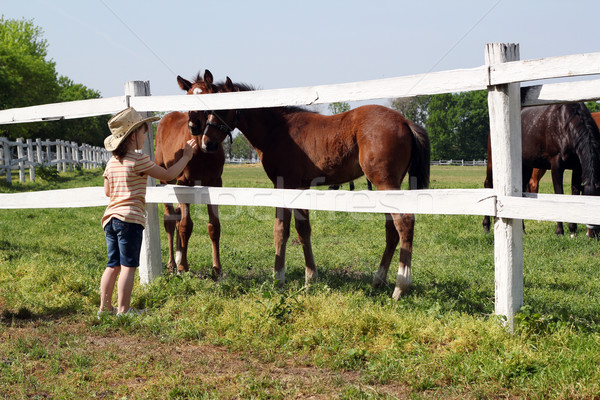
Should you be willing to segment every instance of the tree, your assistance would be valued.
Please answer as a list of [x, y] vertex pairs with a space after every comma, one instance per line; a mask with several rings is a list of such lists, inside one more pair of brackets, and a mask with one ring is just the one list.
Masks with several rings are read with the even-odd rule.
[[406, 118], [424, 127], [425, 127], [428, 115], [428, 110], [429, 104], [433, 96], [429, 95], [424, 95], [422, 96], [418, 96], [406, 98], [398, 98], [392, 101], [391, 107], [401, 113]]
[[428, 116], [426, 126], [430, 138], [432, 159], [482, 159], [487, 157], [487, 139], [489, 132], [489, 120], [486, 91], [472, 91], [459, 93], [434, 95], [428, 105]]
[[341, 113], [349, 111], [351, 108], [348, 102], [336, 102], [335, 103], [331, 103], [327, 106], [332, 115]]
[[599, 103], [596, 101], [589, 101], [591, 102], [586, 102], [585, 105], [586, 105], [590, 112], [600, 112], [600, 103]]
[[231, 156], [235, 158], [246, 159], [252, 159], [254, 154], [254, 150], [252, 146], [243, 134], [237, 134], [233, 140], [231, 147]]
[[[31, 21], [6, 19], [2, 16], [0, 20], [0, 109], [4, 109], [67, 101], [91, 99], [100, 97], [100, 93], [73, 82], [66, 77], [59, 77], [55, 69], [55, 63], [47, 58], [48, 43], [43, 37], [43, 31]], [[71, 140], [96, 145], [102, 145], [104, 139], [109, 133], [106, 123], [109, 117], [105, 116], [78, 120], [42, 123], [14, 124], [0, 126], [0, 132], [13, 140], [19, 137], [28, 138], [41, 138]]]
[[395, 99], [391, 106], [410, 120], [425, 127], [429, 135], [431, 146], [431, 158], [436, 159], [481, 159], [487, 157], [487, 138], [489, 131], [489, 122], [486, 91], [420, 96]]

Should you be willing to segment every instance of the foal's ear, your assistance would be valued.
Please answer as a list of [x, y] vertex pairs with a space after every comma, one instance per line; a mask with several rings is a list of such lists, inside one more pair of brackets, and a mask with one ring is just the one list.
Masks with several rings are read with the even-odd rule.
[[192, 83], [185, 79], [180, 76], [177, 76], [177, 81], [181, 89], [187, 92], [192, 86]]
[[225, 88], [225, 89], [227, 92], [231, 92], [236, 91], [234, 86], [233, 83], [229, 77], [226, 77]]
[[211, 85], [213, 82], [213, 76], [211, 72], [207, 69], [206, 68], [204, 75], [204, 80], [207, 84]]

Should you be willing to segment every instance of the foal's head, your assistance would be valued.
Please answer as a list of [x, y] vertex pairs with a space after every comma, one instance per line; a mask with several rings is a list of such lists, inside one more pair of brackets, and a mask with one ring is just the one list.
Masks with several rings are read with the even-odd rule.
[[[212, 153], [217, 151], [222, 141], [228, 136], [231, 138], [231, 133], [235, 127], [239, 116], [239, 112], [234, 110], [220, 111], [188, 111], [188, 122], [190, 133], [195, 136], [202, 135], [201, 142], [201, 149], [205, 152]], [[205, 70], [204, 77], [201, 77], [199, 73], [194, 82], [190, 82], [179, 76], [176, 78], [181, 89], [192, 95], [237, 91], [229, 77], [224, 84], [217, 85], [213, 84], [213, 76], [209, 70]]]
[[[205, 126], [202, 137], [201, 144], [202, 150], [209, 153], [217, 151], [220, 145], [228, 135], [232, 142], [232, 132], [236, 127], [241, 114], [239, 110], [233, 110], [208, 111], [204, 111], [205, 121]], [[210, 93], [223, 93], [240, 91], [238, 87], [234, 85], [228, 76], [225, 82], [214, 85], [212, 85], [212, 75], [209, 87]]]
[[[214, 93], [217, 91], [215, 85], [213, 85], [213, 76], [209, 70], [205, 70], [204, 79], [199, 72], [193, 83], [177, 75], [177, 81], [181, 89], [187, 92], [188, 95], [195, 95], [209, 93]], [[190, 132], [194, 136], [202, 134], [206, 124], [206, 116], [204, 111], [188, 111], [188, 124]]]

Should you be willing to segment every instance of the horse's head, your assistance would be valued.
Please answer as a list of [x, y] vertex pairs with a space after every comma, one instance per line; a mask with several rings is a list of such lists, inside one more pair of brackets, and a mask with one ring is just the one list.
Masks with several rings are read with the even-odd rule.
[[[215, 152], [228, 135], [232, 141], [232, 131], [236, 128], [240, 115], [240, 110], [223, 110], [221, 111], [205, 111], [206, 120], [205, 127], [202, 138], [201, 147], [204, 152]], [[226, 82], [218, 86], [218, 92], [221, 93], [238, 91], [228, 76]]]
[[[217, 91], [216, 87], [213, 83], [213, 76], [209, 70], [205, 70], [204, 79], [199, 73], [193, 83], [177, 75], [177, 81], [181, 89], [185, 91], [189, 95], [195, 95], [209, 93], [214, 93]], [[188, 124], [190, 132], [193, 136], [201, 135], [205, 129], [206, 121], [206, 116], [204, 111], [188, 111]]]

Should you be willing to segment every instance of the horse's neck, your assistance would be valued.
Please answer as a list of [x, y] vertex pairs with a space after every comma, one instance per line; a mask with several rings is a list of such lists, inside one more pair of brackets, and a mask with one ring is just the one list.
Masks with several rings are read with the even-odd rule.
[[269, 145], [272, 141], [273, 129], [268, 124], [272, 119], [264, 115], [265, 110], [256, 110], [253, 109], [244, 111], [242, 116], [238, 124], [239, 128], [250, 143], [260, 154], [264, 153], [269, 147]]

